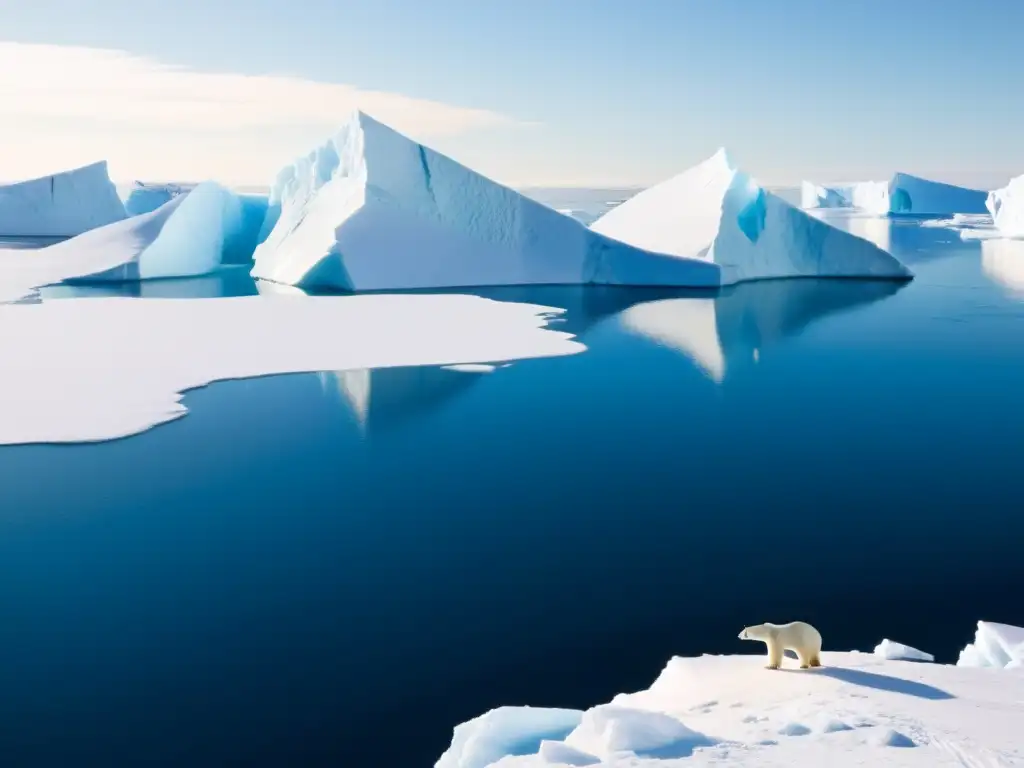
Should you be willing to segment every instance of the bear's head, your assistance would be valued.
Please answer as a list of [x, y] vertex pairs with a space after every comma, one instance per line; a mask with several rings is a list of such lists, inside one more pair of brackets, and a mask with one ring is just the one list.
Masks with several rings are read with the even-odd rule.
[[748, 640], [766, 640], [770, 634], [768, 625], [764, 624], [745, 627], [738, 636], [739, 639]]

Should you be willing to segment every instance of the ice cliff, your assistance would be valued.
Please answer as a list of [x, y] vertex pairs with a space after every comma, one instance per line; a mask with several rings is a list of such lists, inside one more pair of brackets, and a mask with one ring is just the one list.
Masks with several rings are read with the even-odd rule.
[[861, 277], [905, 279], [912, 275], [898, 260], [873, 244], [834, 227], [802, 211], [759, 186], [750, 176], [735, 169], [722, 149], [711, 158], [677, 176], [640, 193], [608, 212], [591, 226], [593, 231], [650, 251], [707, 261], [720, 267], [722, 286], [748, 280], [789, 277]]
[[986, 200], [986, 208], [992, 216], [994, 225], [1002, 236], [1014, 238], [1024, 238], [1024, 174], [1011, 180], [1007, 186], [989, 193]]
[[956, 666], [967, 667], [1024, 668], [1024, 628], [979, 620], [974, 642], [962, 649]]
[[72, 237], [98, 227], [122, 220], [126, 217], [125, 207], [108, 175], [106, 162], [99, 162], [88, 166], [36, 179], [0, 186], [0, 236], [17, 237]]
[[852, 208], [876, 215], [925, 215], [980, 214], [986, 212], [986, 192], [929, 180], [905, 173], [896, 173], [889, 182], [872, 181], [822, 184], [804, 181], [801, 188], [801, 204], [804, 209], [823, 208]]
[[699, 259], [646, 252], [594, 233], [578, 222], [493, 181], [400, 134], [359, 112], [330, 140], [280, 173], [270, 194], [270, 206], [263, 234], [266, 238], [255, 253], [254, 277], [302, 287], [326, 287], [360, 290], [534, 284], [611, 284], [709, 287], [720, 284], [719, 268]]

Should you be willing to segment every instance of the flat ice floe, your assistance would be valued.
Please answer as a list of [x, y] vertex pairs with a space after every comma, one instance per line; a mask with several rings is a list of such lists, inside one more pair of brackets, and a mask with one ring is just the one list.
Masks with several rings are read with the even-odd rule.
[[869, 181], [820, 184], [804, 181], [801, 188], [801, 204], [804, 209], [825, 208], [850, 208], [876, 215], [950, 216], [954, 214], [985, 214], [988, 192], [930, 180], [905, 173], [897, 173], [888, 181]]
[[585, 348], [568, 334], [545, 328], [556, 309], [462, 295], [367, 295], [339, 297], [266, 296], [218, 299], [139, 299], [123, 298], [69, 299], [32, 304], [0, 305], [0, 355], [5, 371], [0, 380], [0, 444], [97, 441], [132, 435], [186, 414], [180, 393], [215, 381], [283, 373], [485, 363], [573, 354]]
[[[533, 755], [506, 756], [480, 768], [545, 768], [568, 765], [593, 765], [608, 768], [851, 768], [869, 765], [908, 768], [992, 768], [1022, 764], [1024, 748], [1019, 735], [1024, 716], [1024, 669], [997, 673], [951, 666], [883, 660], [867, 653], [824, 653], [822, 670], [764, 670], [764, 655], [673, 658], [649, 690], [619, 696], [584, 713], [580, 726], [563, 741], [574, 761], [558, 762], [556, 743], [548, 742]], [[464, 768], [450, 763], [443, 768]]]
[[39, 250], [0, 250], [0, 301], [12, 301], [31, 296], [39, 287], [69, 281], [127, 281], [203, 275], [216, 270], [222, 263], [234, 261], [255, 248], [259, 222], [245, 217], [245, 205], [237, 195], [214, 183], [208, 182], [199, 185], [186, 194], [176, 196], [154, 211], [118, 221]]
[[71, 237], [126, 218], [125, 208], [108, 174], [106, 161], [40, 178], [0, 186], [0, 237]]
[[677, 176], [640, 193], [605, 214], [590, 226], [594, 231], [645, 250], [712, 262], [720, 267], [722, 286], [744, 281], [788, 277], [850, 277], [907, 279], [913, 275], [895, 257], [869, 242], [837, 228], [793, 206], [756, 183], [749, 175], [736, 170], [723, 149], [706, 161]]
[[308, 288], [338, 288], [353, 291], [535, 284], [592, 284], [712, 287], [719, 285], [719, 267], [704, 260], [647, 252], [594, 233], [579, 222], [499, 184], [398, 133], [359, 112], [326, 143], [279, 174], [270, 196], [270, 208], [255, 258], [253, 277]]

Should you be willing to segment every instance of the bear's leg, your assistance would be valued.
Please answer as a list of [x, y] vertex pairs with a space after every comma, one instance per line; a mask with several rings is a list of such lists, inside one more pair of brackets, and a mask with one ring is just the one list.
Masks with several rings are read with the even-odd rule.
[[784, 649], [776, 640], [770, 640], [767, 642], [768, 656], [768, 669], [780, 669], [782, 662]]
[[811, 665], [811, 661], [809, 656], [805, 650], [801, 649], [795, 649], [797, 655], [799, 660], [799, 665], [801, 669], [808, 669]]
[[816, 652], [810, 657], [809, 663], [811, 667], [821, 667], [820, 652]]

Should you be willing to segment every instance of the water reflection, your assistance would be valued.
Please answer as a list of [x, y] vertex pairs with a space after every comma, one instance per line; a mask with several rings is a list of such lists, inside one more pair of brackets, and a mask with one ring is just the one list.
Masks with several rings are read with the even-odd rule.
[[196, 277], [112, 282], [105, 281], [92, 283], [77, 281], [73, 284], [66, 283], [40, 288], [38, 292], [42, 301], [71, 298], [121, 297], [148, 298], [180, 298], [184, 299], [215, 298], [257, 295], [257, 288], [249, 273], [249, 265], [223, 267], [214, 273]]
[[904, 283], [886, 281], [791, 279], [741, 284], [715, 298], [687, 298], [662, 300], [638, 304], [622, 313], [622, 322], [626, 328], [687, 356], [715, 382], [722, 383], [729, 368], [744, 362], [757, 362], [762, 348], [800, 332], [819, 319], [852, 308], [869, 304], [892, 295], [904, 287]]
[[1004, 286], [1013, 297], [1024, 300], [1024, 240], [994, 239], [981, 241], [982, 261], [982, 268], [986, 276]]

